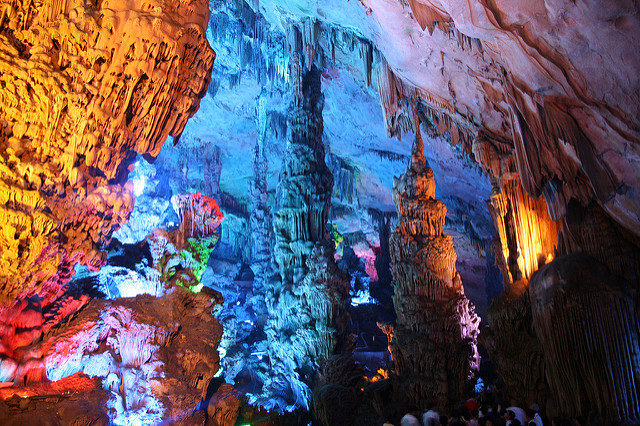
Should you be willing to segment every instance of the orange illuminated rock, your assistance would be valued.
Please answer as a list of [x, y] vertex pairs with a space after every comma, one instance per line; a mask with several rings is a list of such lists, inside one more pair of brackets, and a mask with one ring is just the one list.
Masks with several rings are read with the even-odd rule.
[[503, 183], [502, 188], [494, 191], [488, 205], [501, 241], [501, 249], [507, 266], [501, 270], [506, 279], [505, 284], [510, 285], [522, 279], [528, 281], [534, 272], [541, 266], [553, 259], [557, 247], [560, 224], [550, 218], [544, 197], [536, 200], [528, 196], [516, 178]]
[[134, 153], [157, 155], [167, 136], [180, 136], [188, 118], [196, 111], [210, 80], [210, 73], [215, 55], [206, 41], [205, 30], [208, 19], [208, 3], [202, 0], [176, 2], [161, 0], [125, 0], [89, 3], [72, 0], [60, 2], [48, 1], [36, 3], [18, 0], [0, 0], [0, 180], [0, 302], [39, 292], [46, 303], [54, 299], [59, 288], [73, 273], [71, 265], [78, 262], [95, 269], [103, 261], [98, 249], [127, 218], [134, 204], [130, 186], [124, 184]]

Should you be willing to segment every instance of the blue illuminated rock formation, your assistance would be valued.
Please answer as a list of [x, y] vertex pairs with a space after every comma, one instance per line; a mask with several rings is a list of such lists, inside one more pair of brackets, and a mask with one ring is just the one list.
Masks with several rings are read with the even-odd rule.
[[301, 36], [310, 34], [296, 30], [293, 33], [293, 48], [292, 69], [294, 97], [289, 116], [287, 147], [278, 190], [277, 208], [274, 218], [275, 241], [274, 256], [280, 276], [267, 293], [269, 320], [265, 328], [269, 344], [268, 353], [271, 368], [270, 375], [264, 385], [263, 393], [271, 398], [270, 406], [280, 409], [309, 408], [310, 388], [316, 380], [315, 376], [318, 364], [346, 347], [348, 292], [348, 281], [336, 267], [333, 257], [335, 246], [329, 238], [326, 227], [333, 184], [333, 179], [324, 159], [324, 146], [322, 141], [323, 125], [322, 113], [324, 98], [321, 92], [320, 72], [313, 63], [313, 56], [303, 56], [302, 51], [306, 47]]

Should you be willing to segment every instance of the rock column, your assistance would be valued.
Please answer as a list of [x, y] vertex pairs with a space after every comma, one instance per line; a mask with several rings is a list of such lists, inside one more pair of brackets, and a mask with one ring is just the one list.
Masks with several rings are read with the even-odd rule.
[[473, 305], [465, 297], [460, 276], [455, 269], [456, 255], [451, 237], [443, 233], [446, 211], [444, 203], [435, 199], [435, 184], [433, 172], [428, 166], [423, 153], [423, 143], [418, 129], [414, 145], [411, 163], [404, 175], [394, 181], [393, 194], [398, 213], [398, 224], [390, 239], [391, 264], [394, 281], [394, 303], [398, 320], [392, 331], [387, 329], [390, 340], [390, 348], [394, 360], [399, 382], [399, 390], [404, 393], [405, 399], [420, 407], [435, 401], [442, 408], [460, 401], [468, 390], [473, 373], [478, 368], [479, 358], [476, 347], [479, 319], [475, 313]]
[[321, 74], [308, 56], [304, 61], [301, 52], [314, 51], [306, 46], [313, 37], [301, 37], [298, 29], [293, 29], [292, 75], [294, 80], [294, 96], [289, 115], [287, 146], [277, 196], [274, 223], [275, 242], [274, 259], [279, 271], [279, 280], [273, 284], [266, 298], [270, 317], [265, 330], [268, 337], [271, 371], [262, 393], [271, 400], [267, 406], [290, 410], [301, 407], [307, 408], [319, 366], [333, 355], [342, 351], [346, 344], [349, 295], [349, 280], [338, 270], [333, 258], [335, 247], [329, 238], [326, 228], [333, 185], [333, 178], [325, 162], [325, 152], [322, 140], [323, 127], [322, 112], [324, 98], [321, 92]]

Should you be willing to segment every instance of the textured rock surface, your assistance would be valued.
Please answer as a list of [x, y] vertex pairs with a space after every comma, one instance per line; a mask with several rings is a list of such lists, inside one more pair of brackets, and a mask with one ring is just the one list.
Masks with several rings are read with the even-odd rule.
[[[501, 154], [491, 157], [494, 163], [503, 155], [512, 169], [495, 169], [494, 174], [501, 177], [506, 171], [519, 173], [524, 189], [532, 196], [553, 193], [554, 208], [561, 210], [571, 198], [596, 197], [610, 215], [632, 232], [638, 233], [640, 212], [637, 196], [640, 189], [638, 136], [639, 80], [640, 59], [634, 50], [640, 36], [637, 3], [630, 1], [608, 3], [553, 1], [511, 1], [463, 2], [448, 0], [413, 0], [409, 1], [365, 0], [345, 4], [329, 0], [320, 5], [308, 0], [260, 1], [260, 8], [270, 22], [277, 24], [283, 12], [297, 19], [308, 16], [323, 21], [355, 29], [376, 46], [401, 84], [386, 85], [402, 91], [382, 99], [402, 101], [405, 95], [419, 96], [441, 118], [442, 128], [448, 128], [464, 143], [488, 139], [491, 149]], [[399, 109], [390, 103], [384, 109], [393, 112]], [[408, 120], [398, 122], [401, 128]]]
[[529, 406], [534, 403], [544, 407], [548, 403], [550, 395], [545, 375], [543, 348], [534, 329], [529, 292], [522, 285], [518, 287], [512, 287], [496, 298], [488, 310], [486, 317], [487, 327], [482, 329], [479, 342], [489, 350], [490, 357], [502, 379], [506, 387], [507, 394], [524, 406]]
[[531, 199], [522, 188], [516, 178], [509, 181], [503, 181], [502, 187], [494, 192], [488, 205], [501, 242], [500, 252], [505, 262], [501, 264], [502, 274], [505, 279], [505, 288], [521, 280], [528, 281], [533, 273], [541, 266], [553, 259], [558, 242], [559, 223], [552, 220], [549, 216], [546, 201], [542, 198], [535, 200]]
[[35, 386], [22, 387], [16, 392], [10, 388], [0, 390], [0, 420], [3, 425], [16, 426], [32, 424], [51, 425], [57, 425], [68, 424], [71, 419], [78, 425], [110, 425], [109, 418], [104, 408], [108, 399], [108, 392], [102, 389], [100, 379], [96, 377], [92, 379], [82, 374], [78, 373], [54, 383]]
[[543, 348], [546, 368], [546, 377], [557, 403], [559, 412], [587, 416], [591, 424], [636, 424], [640, 419], [640, 395], [638, 391], [639, 371], [638, 363], [640, 324], [635, 303], [636, 291], [630, 291], [628, 283], [612, 274], [607, 267], [591, 257], [580, 253], [559, 258], [537, 272], [531, 280], [530, 291], [533, 322]]
[[417, 406], [425, 406], [435, 401], [442, 408], [454, 405], [469, 392], [470, 380], [479, 367], [479, 358], [476, 346], [479, 321], [472, 304], [466, 299], [459, 274], [455, 270], [456, 255], [451, 238], [442, 232], [447, 209], [443, 203], [435, 199], [435, 183], [432, 171], [426, 163], [421, 135], [419, 130], [416, 134], [411, 163], [405, 173], [394, 183], [394, 198], [397, 204], [399, 220], [395, 230], [390, 239], [391, 264], [394, 282], [394, 304], [398, 318], [392, 331], [388, 331], [390, 349], [399, 379], [398, 392]]
[[317, 365], [347, 347], [349, 287], [347, 279], [336, 266], [333, 255], [335, 247], [329, 238], [326, 227], [333, 184], [333, 178], [324, 160], [322, 107], [324, 101], [321, 89], [320, 71], [312, 64], [313, 55], [302, 54], [308, 32], [295, 29], [292, 34], [293, 59], [292, 66], [295, 94], [290, 113], [288, 141], [280, 182], [277, 209], [274, 215], [275, 244], [274, 259], [281, 275], [267, 292], [267, 305], [270, 317], [265, 329], [269, 343], [268, 352], [272, 369], [263, 391], [268, 396], [282, 398], [284, 403], [277, 402], [279, 409], [307, 408], [310, 400], [309, 388], [316, 380]]
[[69, 266], [78, 262], [96, 268], [102, 260], [96, 246], [107, 242], [111, 232], [126, 220], [133, 206], [129, 187], [123, 185], [133, 152], [157, 154], [168, 135], [179, 136], [190, 116], [195, 112], [208, 84], [214, 55], [205, 38], [208, 12], [206, 2], [175, 3], [160, 1], [134, 1], [87, 4], [79, 2], [47, 2], [35, 4], [19, 1], [3, 1], [0, 5], [0, 104], [0, 168], [3, 229], [0, 286], [0, 297], [6, 301], [38, 290], [47, 302], [66, 278]]
[[[158, 298], [146, 295], [135, 298], [110, 301], [94, 299], [79, 313], [65, 324], [54, 328], [43, 342], [32, 347], [18, 361], [18, 369], [23, 375], [40, 370], [53, 382], [51, 390], [44, 383], [33, 394], [66, 400], [69, 396], [57, 397], [56, 387], [64, 387], [69, 376], [81, 372], [91, 377], [99, 377], [95, 392], [83, 381], [68, 383], [69, 391], [87, 390], [92, 392], [83, 404], [64, 403], [86, 416], [93, 412], [101, 413], [116, 424], [123, 424], [156, 422], [162, 419], [178, 419], [186, 413], [194, 411], [206, 396], [207, 387], [218, 368], [218, 354], [216, 350], [222, 334], [220, 323], [211, 314], [212, 308], [221, 301], [220, 295], [206, 289], [198, 294], [176, 287], [165, 296]], [[17, 384], [5, 390], [19, 395], [31, 389]], [[21, 412], [13, 412], [8, 419], [16, 420]], [[97, 389], [105, 388], [106, 396]], [[70, 419], [63, 416], [63, 422]]]

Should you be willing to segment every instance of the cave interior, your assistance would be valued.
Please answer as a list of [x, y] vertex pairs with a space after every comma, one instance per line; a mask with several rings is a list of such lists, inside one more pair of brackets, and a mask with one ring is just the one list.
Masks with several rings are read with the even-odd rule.
[[496, 407], [518, 407], [516, 417], [533, 415], [550, 425], [640, 424], [640, 4], [636, 1], [508, 0], [179, 0], [41, 0], [0, 0], [0, 421], [3, 425], [411, 425], [428, 409], [450, 417], [450, 424], [505, 424]]

